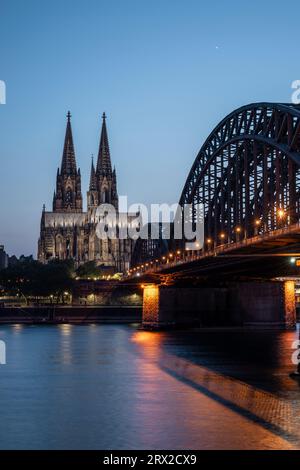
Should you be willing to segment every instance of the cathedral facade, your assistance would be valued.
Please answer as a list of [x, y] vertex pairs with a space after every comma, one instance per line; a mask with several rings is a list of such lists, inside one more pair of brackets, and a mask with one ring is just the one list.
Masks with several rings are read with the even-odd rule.
[[[77, 168], [71, 124], [70, 111], [67, 116], [67, 124], [61, 166], [57, 171], [56, 180], [56, 187], [53, 197], [53, 207], [51, 212], [47, 211], [44, 205], [41, 220], [40, 236], [38, 244], [38, 260], [45, 263], [52, 259], [64, 260], [73, 259], [77, 266], [89, 261], [95, 261], [97, 265], [110, 266], [117, 272], [124, 272], [129, 269], [133, 245], [133, 241], [128, 238], [124, 239], [114, 238], [100, 238], [97, 233], [97, 208], [102, 204], [110, 204], [115, 210], [117, 215], [121, 216], [118, 211], [118, 199], [116, 170], [112, 168], [106, 123], [106, 117], [104, 112], [102, 118], [102, 127], [96, 168], [92, 159], [89, 189], [87, 193], [87, 210], [83, 212], [83, 201], [81, 187], [81, 172]], [[135, 217], [126, 215], [128, 221], [132, 221]]]

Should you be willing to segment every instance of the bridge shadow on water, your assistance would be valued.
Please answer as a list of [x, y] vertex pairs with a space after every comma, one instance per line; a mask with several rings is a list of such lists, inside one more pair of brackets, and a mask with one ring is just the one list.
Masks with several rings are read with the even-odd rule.
[[133, 341], [137, 347], [136, 352], [169, 375], [233, 411], [298, 446], [300, 442], [300, 382], [290, 378], [288, 374], [296, 368], [291, 361], [291, 356], [293, 352], [292, 345], [298, 337], [297, 332], [292, 332], [220, 330], [199, 330], [187, 332], [157, 333], [139, 331], [134, 334]]

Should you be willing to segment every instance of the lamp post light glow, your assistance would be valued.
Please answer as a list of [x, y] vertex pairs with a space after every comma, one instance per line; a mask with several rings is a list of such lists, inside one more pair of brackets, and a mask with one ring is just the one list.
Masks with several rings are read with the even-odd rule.
[[206, 242], [209, 250], [211, 249], [212, 241], [212, 239], [211, 238], [207, 238]]

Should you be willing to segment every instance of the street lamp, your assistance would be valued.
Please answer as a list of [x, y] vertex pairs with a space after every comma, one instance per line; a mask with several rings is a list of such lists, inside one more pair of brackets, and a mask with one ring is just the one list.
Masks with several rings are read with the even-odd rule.
[[261, 226], [261, 219], [257, 218], [254, 221], [255, 231], [254, 229], [254, 234], [257, 235], [258, 235], [260, 224]]
[[239, 241], [240, 239], [241, 227], [239, 226], [238, 225], [235, 229], [236, 235], [236, 240]]

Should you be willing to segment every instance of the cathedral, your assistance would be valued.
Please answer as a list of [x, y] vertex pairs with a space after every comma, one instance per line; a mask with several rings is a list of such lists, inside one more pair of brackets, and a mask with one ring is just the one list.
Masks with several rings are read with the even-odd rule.
[[[112, 168], [106, 122], [106, 116], [103, 112], [101, 134], [96, 169], [92, 159], [89, 189], [87, 193], [87, 210], [83, 212], [83, 203], [81, 187], [81, 172], [77, 167], [72, 133], [70, 112], [68, 112], [65, 138], [61, 166], [57, 171], [56, 186], [53, 197], [53, 208], [51, 212], [46, 210], [44, 205], [41, 220], [40, 238], [38, 244], [38, 260], [45, 263], [52, 259], [64, 260], [73, 258], [77, 266], [90, 261], [94, 261], [100, 266], [109, 266], [116, 272], [124, 272], [129, 269], [133, 245], [133, 241], [128, 238], [123, 239], [115, 238], [99, 238], [97, 234], [97, 220], [95, 216], [98, 206], [103, 203], [112, 205], [121, 219], [118, 209], [118, 200], [116, 170]], [[127, 214], [126, 219], [130, 223], [135, 217]]]

